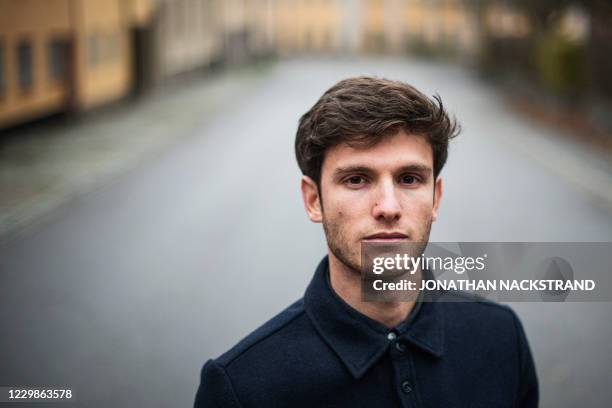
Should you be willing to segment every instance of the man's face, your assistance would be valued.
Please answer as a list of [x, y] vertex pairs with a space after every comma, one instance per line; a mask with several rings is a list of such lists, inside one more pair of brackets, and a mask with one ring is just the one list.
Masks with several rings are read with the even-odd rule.
[[322, 207], [316, 186], [310, 178], [305, 177], [302, 182], [302, 191], [307, 211], [312, 221], [322, 222], [331, 254], [352, 270], [359, 272], [361, 261], [361, 242], [428, 242], [431, 224], [435, 220], [441, 194], [441, 179], [433, 179], [433, 155], [431, 147], [425, 138], [400, 131], [394, 135], [383, 138], [381, 142], [369, 148], [356, 148], [343, 144], [330, 148], [326, 153], [321, 172], [321, 183]]

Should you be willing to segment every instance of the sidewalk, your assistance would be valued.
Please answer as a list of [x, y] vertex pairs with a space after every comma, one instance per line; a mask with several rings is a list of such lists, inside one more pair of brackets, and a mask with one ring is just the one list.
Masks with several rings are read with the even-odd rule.
[[257, 63], [252, 65], [235, 68], [219, 73], [193, 76], [162, 87], [146, 97], [132, 101], [126, 101], [98, 111], [71, 118], [45, 121], [8, 132], [0, 137], [0, 240], [13, 238], [70, 200], [94, 189], [159, 154], [193, 134], [196, 128], [219, 111], [253, 89], [269, 71], [269, 63]]

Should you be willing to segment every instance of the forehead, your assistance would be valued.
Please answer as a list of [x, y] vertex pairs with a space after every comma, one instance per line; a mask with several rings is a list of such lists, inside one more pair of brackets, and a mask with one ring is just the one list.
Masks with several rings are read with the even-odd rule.
[[325, 156], [322, 168], [322, 172], [342, 167], [362, 166], [377, 170], [383, 171], [410, 165], [419, 165], [433, 168], [433, 152], [431, 146], [426, 137], [414, 134], [409, 134], [401, 130], [393, 135], [384, 137], [379, 143], [369, 147], [354, 147], [344, 143], [335, 146], [327, 150]]

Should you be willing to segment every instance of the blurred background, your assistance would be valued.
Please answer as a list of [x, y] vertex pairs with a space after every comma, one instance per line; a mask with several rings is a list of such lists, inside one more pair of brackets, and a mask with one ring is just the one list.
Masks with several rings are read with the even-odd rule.
[[[336, 81], [352, 75], [373, 75], [406, 81], [430, 95], [437, 93], [465, 128], [462, 135], [451, 144], [440, 217], [433, 227], [431, 241], [612, 242], [612, 4], [601, 0], [0, 0], [0, 386], [72, 386], [80, 407], [191, 406], [204, 361], [216, 357], [301, 295], [326, 248], [321, 227], [308, 222], [302, 208], [293, 145], [298, 118]], [[512, 305], [522, 318], [532, 347], [541, 384], [541, 407], [609, 407], [612, 358], [612, 303], [517, 303]]]

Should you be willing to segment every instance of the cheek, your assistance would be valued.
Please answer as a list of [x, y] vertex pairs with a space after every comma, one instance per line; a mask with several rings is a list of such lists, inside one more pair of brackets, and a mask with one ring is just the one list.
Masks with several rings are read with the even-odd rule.
[[358, 200], [347, 200], [340, 203], [336, 206], [336, 210], [334, 213], [338, 219], [346, 223], [349, 229], [356, 221], [363, 219], [369, 214], [369, 208], [367, 204]]
[[349, 233], [354, 230], [357, 225], [367, 220], [368, 212], [362, 208], [358, 201], [344, 200], [337, 200], [330, 205], [328, 221], [332, 221], [345, 233]]
[[329, 206], [326, 205], [326, 210], [335, 218], [344, 218], [351, 215], [351, 211], [352, 205], [350, 200], [345, 199], [342, 195], [337, 195], [329, 200]]
[[429, 191], [410, 191], [405, 194], [404, 208], [405, 212], [413, 215], [417, 214], [425, 216], [426, 215], [431, 215], [433, 208], [433, 194]]
[[[369, 190], [356, 190], [354, 191], [348, 190], [337, 193], [333, 200], [325, 201], [325, 210], [337, 220], [347, 224], [345, 228], [351, 229], [357, 226], [357, 223], [365, 222], [370, 217], [376, 201], [374, 196]], [[407, 208], [421, 201], [425, 202], [425, 197], [421, 197], [420, 193], [415, 194], [406, 195]], [[327, 204], [329, 201], [329, 207]]]

